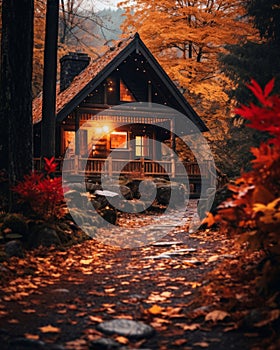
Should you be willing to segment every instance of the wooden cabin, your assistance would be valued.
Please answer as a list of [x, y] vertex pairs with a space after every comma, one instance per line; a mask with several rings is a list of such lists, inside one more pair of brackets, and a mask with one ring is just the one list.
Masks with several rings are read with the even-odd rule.
[[[130, 38], [120, 41], [99, 58], [90, 62], [90, 58], [86, 54], [78, 53], [71, 53], [61, 58], [61, 74], [56, 97], [56, 158], [62, 159], [67, 151], [68, 169], [77, 173], [81, 172], [86, 164], [86, 173], [88, 177], [100, 176], [101, 171], [108, 171], [110, 175], [122, 173], [127, 175], [132, 174], [140, 176], [164, 176], [167, 168], [173, 178], [183, 177], [173, 158], [160, 143], [168, 144], [174, 151], [176, 138], [194, 132], [189, 124], [195, 125], [199, 132], [207, 131], [206, 126], [142, 41], [137, 33]], [[40, 137], [42, 102], [42, 96], [34, 98], [33, 107], [35, 159], [40, 160]], [[196, 163], [183, 160], [186, 169], [190, 180], [195, 188], [193, 192], [199, 192], [199, 176], [208, 176], [207, 162], [203, 174]], [[113, 159], [109, 158], [112, 151], [115, 151]], [[107, 159], [107, 165], [105, 170], [103, 166]]]

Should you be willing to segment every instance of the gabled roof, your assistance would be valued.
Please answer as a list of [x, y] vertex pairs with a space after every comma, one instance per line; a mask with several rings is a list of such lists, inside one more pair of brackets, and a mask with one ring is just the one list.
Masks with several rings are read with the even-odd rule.
[[[109, 49], [104, 55], [90, 63], [72, 82], [68, 88], [61, 92], [57, 86], [56, 105], [57, 120], [62, 120], [70, 113], [100, 84], [131, 54], [135, 51], [141, 53], [149, 63], [151, 67], [159, 77], [170, 94], [180, 108], [181, 112], [185, 115], [198, 127], [200, 131], [207, 131], [208, 129], [181, 93], [173, 82], [168, 76], [140, 38], [138, 33], [125, 40], [119, 41], [115, 47]], [[42, 95], [40, 95], [33, 100], [33, 122], [36, 123], [40, 122], [42, 117]]]

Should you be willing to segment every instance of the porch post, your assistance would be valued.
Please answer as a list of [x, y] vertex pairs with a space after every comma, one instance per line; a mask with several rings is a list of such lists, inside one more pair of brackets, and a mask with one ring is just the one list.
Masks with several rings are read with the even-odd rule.
[[141, 169], [141, 176], [142, 178], [145, 174], [145, 166], [144, 161], [145, 163], [144, 158], [145, 157], [141, 157], [140, 163], [141, 161], [140, 165]]
[[113, 169], [112, 158], [111, 156], [108, 156], [108, 175], [111, 177], [113, 173]]
[[176, 149], [175, 138], [175, 122], [173, 117], [170, 121], [170, 125], [171, 139], [171, 148], [173, 152], [172, 151], [171, 160], [171, 177], [174, 178], [175, 178], [176, 174], [175, 160], [174, 153]]
[[75, 153], [74, 158], [75, 156], [74, 167], [74, 171], [77, 175], [80, 169], [79, 168], [80, 143], [79, 133], [77, 131], [79, 130], [80, 124], [80, 116], [76, 108], [74, 112], [75, 122]]

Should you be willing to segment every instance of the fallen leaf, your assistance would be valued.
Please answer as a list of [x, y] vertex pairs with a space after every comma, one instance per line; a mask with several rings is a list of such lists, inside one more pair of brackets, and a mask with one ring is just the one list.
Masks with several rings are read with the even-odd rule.
[[173, 344], [173, 345], [178, 346], [180, 346], [186, 343], [187, 341], [187, 339], [178, 339], [174, 341]]
[[115, 291], [115, 288], [106, 288], [108, 289], [104, 289], [105, 293], [111, 293]]
[[94, 322], [98, 322], [99, 323], [103, 322], [103, 319], [102, 318], [98, 316], [94, 316], [90, 315], [89, 318], [90, 321]]
[[24, 313], [28, 313], [26, 314], [34, 313], [37, 311], [34, 309], [26, 309], [21, 311]]
[[7, 323], [13, 324], [17, 324], [20, 322], [16, 319], [11, 319], [7, 321], [9, 322]]
[[50, 325], [39, 327], [39, 328], [42, 333], [58, 333], [60, 332], [60, 328], [55, 327], [49, 324]]
[[160, 295], [163, 297], [164, 297], [168, 298], [172, 296], [172, 293], [168, 291], [164, 291], [166, 292], [162, 292]]
[[127, 338], [123, 336], [118, 336], [114, 339], [117, 341], [121, 344], [124, 344], [125, 345], [129, 343], [129, 342], [128, 338]]
[[24, 337], [27, 339], [34, 340], [38, 340], [39, 339], [39, 335], [26, 333], [25, 332]]
[[190, 330], [188, 331], [193, 331], [200, 328], [200, 324], [196, 323], [189, 325], [184, 325], [183, 328], [185, 331]]
[[214, 255], [210, 257], [209, 257], [207, 261], [208, 262], [214, 262], [218, 260], [220, 256], [218, 255]]
[[88, 265], [92, 263], [93, 261], [93, 259], [82, 259], [81, 258], [80, 263], [84, 265]]
[[273, 309], [275, 310], [271, 310], [267, 315], [266, 314], [267, 318], [254, 324], [255, 327], [261, 327], [265, 326], [270, 323], [279, 318], [280, 314], [280, 310], [278, 309]]
[[157, 305], [153, 305], [152, 307], [147, 310], [150, 314], [155, 315], [161, 314], [164, 309], [164, 308], [161, 307]]
[[209, 346], [209, 343], [205, 342], [199, 342], [195, 343], [192, 345], [201, 347], [205, 348]]
[[212, 322], [220, 321], [224, 320], [226, 317], [230, 316], [229, 313], [226, 312], [221, 310], [216, 310], [209, 312], [205, 317], [205, 321], [214, 321]]

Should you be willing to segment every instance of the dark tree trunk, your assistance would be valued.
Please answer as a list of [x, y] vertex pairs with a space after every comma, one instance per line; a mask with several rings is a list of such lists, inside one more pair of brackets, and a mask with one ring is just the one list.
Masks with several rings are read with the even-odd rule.
[[[0, 154], [1, 168], [7, 170], [9, 181], [9, 187], [22, 180], [24, 175], [30, 172], [32, 166], [32, 85], [33, 30], [34, 0], [2, 0], [2, 33], [1, 58], [0, 113]], [[10, 196], [10, 209], [14, 205], [12, 196]]]
[[58, 27], [59, 0], [47, 0], [46, 28], [45, 44], [44, 59], [43, 93], [42, 118], [41, 143], [41, 156], [49, 158], [55, 156], [55, 130], [56, 98], [56, 84], [57, 62], [57, 49]]

